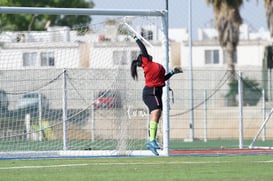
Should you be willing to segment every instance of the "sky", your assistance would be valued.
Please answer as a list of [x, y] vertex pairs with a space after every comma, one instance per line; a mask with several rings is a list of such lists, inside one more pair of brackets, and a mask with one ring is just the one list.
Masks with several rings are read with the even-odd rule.
[[[92, 0], [95, 4], [94, 9], [165, 9], [166, 5], [166, 0]], [[241, 7], [240, 12], [244, 22], [248, 24], [255, 30], [257, 30], [262, 27], [267, 28], [266, 24], [264, 8], [263, 1], [259, 1], [253, 0], [248, 0], [250, 1], [245, 1], [243, 6]], [[189, 0], [168, 0], [169, 14], [169, 28], [187, 28], [189, 23]], [[197, 28], [213, 27], [213, 20], [214, 16], [212, 7], [207, 5], [205, 0], [191, 0], [192, 4], [192, 20], [191, 22], [193, 31], [197, 32]], [[93, 23], [98, 23], [102, 21], [104, 17], [93, 17]]]

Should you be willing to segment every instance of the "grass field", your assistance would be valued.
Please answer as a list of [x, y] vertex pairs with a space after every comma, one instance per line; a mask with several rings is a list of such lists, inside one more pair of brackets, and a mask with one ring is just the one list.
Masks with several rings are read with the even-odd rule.
[[[0, 150], [4, 152], [5, 151], [42, 151], [46, 148], [47, 151], [51, 150], [55, 151], [56, 150], [63, 150], [63, 140], [45, 140], [37, 142], [38, 141], [34, 141], [20, 140], [15, 139], [13, 140], [0, 140]], [[216, 149], [223, 148], [221, 147], [228, 148], [239, 148], [239, 143], [238, 139], [225, 139], [227, 140], [219, 139], [209, 140], [206, 143], [202, 140], [197, 140], [190, 142], [186, 142], [183, 140], [170, 140], [170, 146], [169, 144], [171, 150], [185, 150]], [[90, 140], [70, 140], [69, 143], [69, 150], [84, 150], [90, 148], [93, 150], [105, 150], [107, 144], [107, 150], [112, 150], [116, 149], [117, 145], [117, 140], [97, 140], [91, 143]], [[145, 144], [146, 140], [130, 140], [127, 149], [132, 150], [146, 150]], [[271, 146], [273, 141], [272, 139], [265, 140], [267, 141], [257, 140], [254, 146], [261, 146], [266, 147]], [[244, 148], [248, 148], [252, 140], [244, 140]]]
[[0, 180], [3, 181], [55, 181], [97, 181], [153, 181], [179, 181], [183, 180], [190, 181], [230, 181], [228, 180], [239, 181], [271, 181], [273, 177], [273, 155], [253, 155], [251, 156], [211, 156], [207, 157], [203, 156], [182, 156], [160, 157], [144, 157], [130, 158], [126, 157], [106, 158], [58, 159], [15, 160], [0, 160]]

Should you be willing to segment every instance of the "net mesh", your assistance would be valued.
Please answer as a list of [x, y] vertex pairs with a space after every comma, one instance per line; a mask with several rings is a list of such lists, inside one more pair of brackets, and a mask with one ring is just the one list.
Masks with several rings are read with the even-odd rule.
[[[146, 107], [142, 101], [143, 73], [139, 71], [139, 81], [133, 81], [130, 74], [130, 63], [139, 53], [139, 49], [133, 39], [129, 36], [126, 28], [123, 23], [125, 18], [118, 17], [114, 19], [107, 19], [103, 23], [79, 26], [70, 28], [64, 27], [48, 27], [47, 31], [35, 32], [1, 32], [0, 38], [2, 50], [0, 60], [1, 110], [0, 147], [1, 155], [13, 157], [38, 156], [40, 150], [43, 156], [58, 155], [61, 151], [70, 154], [72, 150], [74, 157], [82, 153], [90, 155], [93, 150], [98, 155], [128, 154], [134, 150], [145, 150], [145, 141], [147, 137], [147, 123], [149, 118]], [[151, 54], [155, 55], [155, 59], [162, 63], [161, 25], [160, 18], [148, 17], [131, 17], [125, 20], [154, 46], [147, 49]], [[158, 139], [162, 140], [162, 132], [159, 127]]]

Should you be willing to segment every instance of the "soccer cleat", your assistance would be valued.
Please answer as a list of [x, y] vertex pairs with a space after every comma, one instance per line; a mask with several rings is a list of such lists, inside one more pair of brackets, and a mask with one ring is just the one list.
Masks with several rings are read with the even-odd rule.
[[159, 154], [154, 146], [153, 142], [152, 144], [153, 141], [148, 141], [146, 145], [146, 148], [150, 150], [151, 150], [154, 155], [159, 156]]
[[160, 149], [160, 147], [156, 141], [157, 140], [153, 140], [152, 142], [151, 140], [151, 145], [156, 149]]

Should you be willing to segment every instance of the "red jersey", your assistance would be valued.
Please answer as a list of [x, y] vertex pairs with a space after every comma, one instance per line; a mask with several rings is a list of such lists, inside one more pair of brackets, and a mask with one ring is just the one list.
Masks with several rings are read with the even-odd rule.
[[146, 57], [142, 57], [142, 67], [144, 71], [145, 81], [145, 85], [149, 87], [152, 87], [165, 86], [165, 72], [166, 72], [164, 68], [161, 64], [155, 62], [149, 61], [150, 60]]

